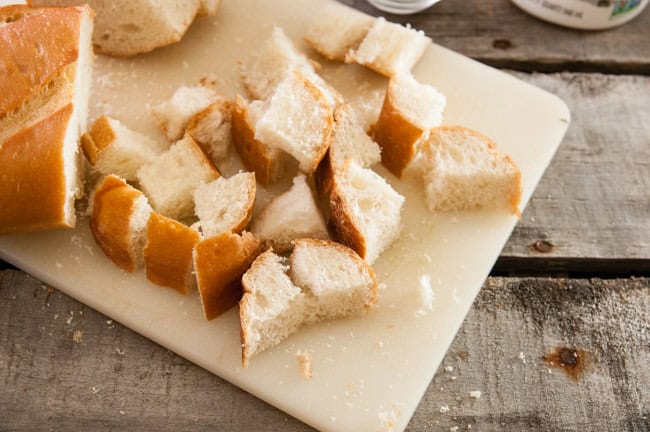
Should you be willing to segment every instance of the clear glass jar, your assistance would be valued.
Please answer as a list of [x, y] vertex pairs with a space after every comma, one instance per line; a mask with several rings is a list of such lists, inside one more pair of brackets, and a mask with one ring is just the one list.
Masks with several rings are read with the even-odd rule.
[[441, 0], [368, 0], [368, 3], [381, 10], [390, 13], [402, 15], [417, 13], [428, 8]]
[[560, 25], [573, 28], [588, 30], [596, 30], [605, 29], [621, 25], [638, 16], [648, 4], [650, 0], [510, 0], [516, 5], [525, 11], [541, 19]]

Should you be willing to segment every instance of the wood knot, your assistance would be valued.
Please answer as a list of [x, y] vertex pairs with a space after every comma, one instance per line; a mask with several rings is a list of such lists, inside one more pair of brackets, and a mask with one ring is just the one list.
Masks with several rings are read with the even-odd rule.
[[551, 242], [544, 240], [539, 240], [530, 245], [531, 249], [535, 251], [535, 252], [544, 253], [549, 253], [553, 251], [554, 247], [554, 246]]
[[506, 39], [495, 39], [492, 44], [494, 49], [507, 50], [514, 48], [514, 45], [510, 40]]

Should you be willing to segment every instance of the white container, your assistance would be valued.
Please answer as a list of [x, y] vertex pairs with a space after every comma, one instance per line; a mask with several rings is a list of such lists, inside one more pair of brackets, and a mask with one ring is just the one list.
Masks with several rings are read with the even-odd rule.
[[393, 14], [404, 15], [416, 13], [428, 8], [441, 0], [368, 0], [368, 3], [381, 10]]
[[650, 0], [510, 0], [525, 11], [541, 19], [560, 25], [573, 28], [588, 30], [594, 30], [605, 29], [621, 25], [638, 16], [648, 4]]

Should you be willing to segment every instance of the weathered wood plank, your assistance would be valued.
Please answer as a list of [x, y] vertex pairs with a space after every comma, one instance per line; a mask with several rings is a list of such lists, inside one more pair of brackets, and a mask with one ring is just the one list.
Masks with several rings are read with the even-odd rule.
[[488, 0], [443, 1], [421, 13], [408, 16], [386, 14], [376, 9], [364, 0], [341, 0], [342, 2], [372, 15], [381, 15], [394, 22], [410, 23], [415, 27], [423, 30], [438, 43], [460, 53], [497, 67], [526, 71], [540, 71], [545, 72], [570, 71], [650, 74], [650, 13], [646, 12], [622, 27], [606, 31], [590, 32], [568, 29], [543, 22], [525, 13], [507, 0]]
[[[650, 279], [590, 280], [491, 278], [484, 287], [410, 424], [409, 431], [462, 430], [498, 431], [603, 430], [650, 431]], [[138, 335], [20, 271], [7, 270], [0, 274], [0, 430], [29, 431], [124, 430], [257, 430], [308, 431], [309, 427]], [[590, 360], [580, 377], [575, 382], [563, 370], [546, 364], [542, 357], [559, 346], [587, 351]], [[471, 397], [470, 392], [480, 390], [480, 397]]]
[[527, 264], [542, 270], [573, 270], [572, 265], [581, 264], [589, 271], [589, 262], [576, 263], [576, 259], [600, 260], [590, 267], [592, 272], [607, 271], [610, 261], [612, 270], [650, 272], [650, 155], [650, 125], [647, 120], [650, 116], [650, 78], [639, 76], [609, 76], [597, 74], [555, 74], [551, 75], [518, 73], [518, 77], [556, 94], [566, 101], [572, 112], [572, 122], [567, 134], [555, 157], [535, 192], [520, 222], [502, 253], [500, 268], [510, 259], [512, 264], [526, 264], [518, 258], [536, 258]]

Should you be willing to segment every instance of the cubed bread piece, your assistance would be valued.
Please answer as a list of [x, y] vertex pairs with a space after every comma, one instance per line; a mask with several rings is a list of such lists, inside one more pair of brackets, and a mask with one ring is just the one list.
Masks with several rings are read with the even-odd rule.
[[373, 25], [361, 43], [358, 49], [348, 54], [345, 62], [356, 62], [386, 76], [391, 77], [400, 73], [408, 73], [420, 58], [431, 41], [423, 32], [397, 24], [388, 22], [384, 18], [380, 17], [374, 20]]
[[347, 53], [351, 50], [357, 48], [373, 24], [373, 18], [354, 9], [335, 3], [324, 3], [322, 7], [313, 14], [314, 22], [309, 28], [304, 40], [316, 51], [330, 60], [344, 61]]
[[146, 243], [144, 247], [144, 261], [147, 279], [155, 284], [173, 289], [184, 295], [189, 293], [196, 283], [193, 271], [193, 249], [200, 240], [200, 234], [194, 229], [174, 220], [154, 212], [150, 216], [146, 230]]
[[143, 193], [129, 185], [122, 179], [114, 175], [109, 175], [102, 180], [94, 190], [89, 198], [91, 215], [90, 228], [97, 243], [106, 255], [118, 266], [128, 272], [132, 272], [141, 266], [143, 261], [143, 249], [146, 237], [146, 228], [151, 213], [151, 209]]
[[252, 356], [278, 344], [305, 324], [315, 323], [320, 321], [358, 315], [362, 313], [377, 301], [377, 282], [373, 269], [352, 250], [335, 242], [310, 239], [300, 239], [295, 241], [295, 247], [287, 265], [287, 260], [277, 255], [270, 249], [258, 257], [242, 279], [244, 294], [240, 303], [242, 357], [243, 367], [247, 366]]
[[379, 117], [385, 96], [386, 92], [385, 88], [376, 88], [376, 89], [365, 91], [357, 95], [349, 100], [349, 104], [352, 108], [358, 123], [366, 132], [372, 136], [374, 133], [374, 128]]
[[342, 169], [348, 159], [352, 159], [362, 167], [368, 167], [380, 162], [381, 154], [379, 146], [371, 139], [357, 122], [356, 117], [349, 105], [341, 105], [336, 109], [334, 117], [335, 119], [330, 148], [318, 167], [314, 175], [316, 190], [321, 198], [327, 198], [330, 192], [335, 171]]
[[253, 109], [249, 111], [249, 105], [239, 94], [236, 98], [232, 113], [232, 125], [231, 129], [233, 145], [239, 154], [246, 169], [255, 172], [256, 178], [262, 185], [267, 186], [276, 181], [281, 177], [288, 156], [282, 151], [276, 148], [273, 148], [255, 139], [255, 124], [260, 114], [258, 110], [254, 109], [260, 104], [253, 104]]
[[207, 108], [218, 100], [219, 96], [213, 89], [200, 85], [191, 87], [183, 86], [179, 87], [174, 93], [171, 98], [152, 107], [151, 112], [153, 117], [169, 140], [176, 141], [182, 137], [191, 118]]
[[193, 21], [199, 9], [201, 0], [179, 0], [162, 3], [156, 0], [29, 0], [28, 3], [33, 6], [69, 6], [87, 3], [97, 14], [95, 30], [93, 34], [93, 45], [96, 51], [105, 54], [119, 56], [130, 56], [151, 51], [156, 48], [174, 43], [181, 39]]
[[242, 279], [244, 294], [240, 302], [241, 342], [242, 346], [242, 359], [243, 367], [247, 367], [249, 361], [252, 356], [279, 343], [297, 330], [304, 320], [305, 314], [305, 297], [300, 288], [294, 285], [287, 274], [288, 267], [286, 258], [278, 256], [272, 250], [268, 250], [257, 258], [251, 267], [244, 275]]
[[194, 251], [194, 265], [201, 301], [206, 319], [211, 320], [221, 315], [237, 304], [242, 296], [242, 275], [248, 270], [260, 251], [260, 243], [249, 232], [244, 232], [240, 235], [227, 232], [214, 237], [203, 240], [196, 245]]
[[294, 242], [295, 246], [289, 260], [290, 268], [289, 274], [293, 283], [302, 289], [306, 296], [305, 324], [345, 317], [360, 315], [377, 301], [377, 280], [373, 269], [351, 249], [335, 242], [311, 239], [299, 239]]
[[521, 199], [521, 173], [518, 167], [510, 157], [499, 153], [494, 142], [489, 138], [473, 130], [459, 126], [445, 126], [432, 129], [428, 139], [422, 144], [422, 155], [423, 173], [428, 207], [432, 211], [448, 211], [479, 208], [495, 208], [504, 209], [515, 214], [521, 214], [518, 207]]
[[76, 224], [75, 199], [83, 195], [82, 177], [83, 171], [79, 169], [79, 134], [86, 126], [93, 56], [91, 42], [94, 14], [88, 6], [65, 8], [30, 8], [24, 5], [13, 5], [0, 8], [0, 206], [0, 235], [72, 227]]
[[137, 177], [141, 187], [149, 199], [154, 209], [165, 216], [175, 219], [183, 219], [193, 215], [194, 206], [192, 194], [195, 188], [218, 178], [220, 174], [204, 153], [200, 146], [187, 134], [183, 139], [172, 145], [170, 149], [149, 163], [141, 167], [137, 172]]
[[285, 151], [297, 160], [302, 171], [308, 174], [313, 173], [329, 147], [331, 134], [333, 127], [333, 111], [326, 101], [321, 91], [316, 87], [299, 72], [294, 71], [278, 85], [270, 99], [264, 106], [263, 111], [255, 125], [255, 139], [271, 147]]
[[431, 86], [419, 83], [409, 74], [405, 74], [394, 77], [390, 80], [380, 115], [374, 130], [374, 137], [376, 141], [382, 148], [382, 163], [394, 174], [399, 178], [416, 153], [418, 141], [432, 128], [441, 125], [443, 111], [446, 104], [446, 97]]
[[201, 145], [205, 152], [209, 155], [213, 162], [217, 163], [225, 159], [228, 155], [232, 143], [231, 132], [231, 120], [232, 102], [224, 97], [219, 96], [217, 101], [195, 115], [190, 120], [187, 126], [186, 131], [195, 141]]
[[293, 70], [300, 71], [314, 85], [320, 89], [329, 105], [334, 106], [342, 101], [340, 94], [330, 86], [315, 72], [313, 63], [302, 53], [297, 50], [292, 42], [280, 27], [274, 27], [270, 36], [261, 48], [251, 56], [250, 61], [242, 68], [242, 80], [250, 96], [254, 99], [265, 99], [272, 94], [276, 86], [286, 78]]
[[206, 237], [211, 237], [226, 232], [238, 233], [245, 229], [251, 219], [256, 193], [255, 173], [242, 172], [229, 178], [221, 177], [209, 183], [204, 184], [196, 188], [193, 194], [195, 206], [195, 214], [199, 219], [202, 233]]
[[354, 250], [370, 264], [398, 237], [400, 230], [400, 213], [405, 198], [398, 193], [380, 176], [369, 169], [360, 167], [356, 162], [350, 160], [342, 170], [335, 174], [330, 199], [331, 223], [334, 239]]
[[105, 175], [114, 174], [123, 178], [128, 181], [136, 181], [136, 171], [143, 165], [151, 161], [165, 150], [165, 145], [130, 129], [117, 120], [103, 115], [94, 121], [89, 130], [81, 138], [81, 144], [85, 155], [90, 164], [100, 173]]
[[259, 240], [271, 243], [274, 249], [279, 252], [284, 252], [292, 247], [291, 241], [300, 238], [308, 238], [325, 239], [329, 238], [325, 221], [315, 201], [310, 188], [306, 181], [305, 176], [301, 175], [293, 178], [293, 186], [286, 192], [275, 197], [262, 211], [256, 218], [251, 227], [251, 231]]

